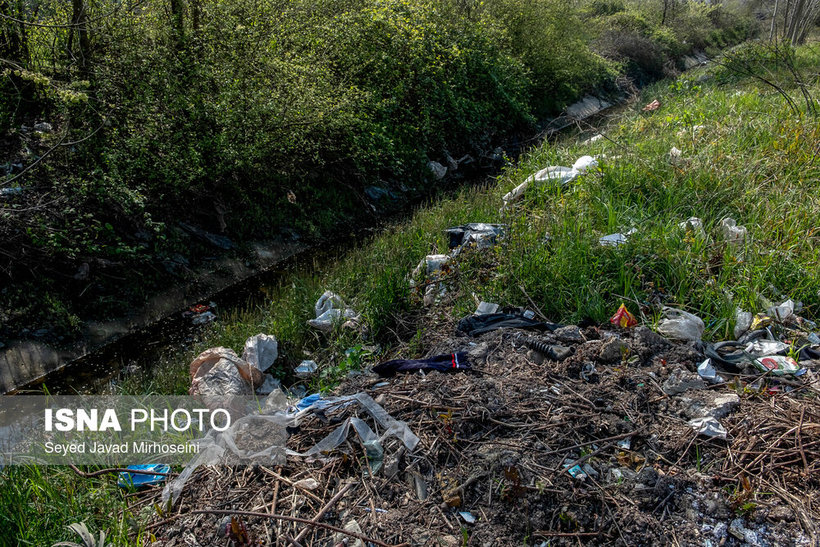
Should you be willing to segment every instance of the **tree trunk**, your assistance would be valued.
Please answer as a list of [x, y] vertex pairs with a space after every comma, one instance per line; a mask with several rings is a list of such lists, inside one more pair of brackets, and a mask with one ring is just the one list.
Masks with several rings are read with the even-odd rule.
[[86, 8], [84, 0], [72, 0], [72, 28], [69, 34], [69, 40], [68, 45], [70, 52], [72, 47], [71, 35], [76, 31], [78, 45], [78, 49], [75, 58], [79, 61], [80, 73], [84, 75], [88, 73], [88, 68], [91, 54], [87, 23], [88, 19]]
[[172, 30], [174, 35], [174, 38], [177, 43], [178, 48], [182, 48], [184, 40], [184, 11], [183, 0], [170, 0]]

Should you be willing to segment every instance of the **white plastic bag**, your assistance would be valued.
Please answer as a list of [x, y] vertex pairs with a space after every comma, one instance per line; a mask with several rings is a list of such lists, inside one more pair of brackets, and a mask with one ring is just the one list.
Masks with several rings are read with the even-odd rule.
[[578, 173], [582, 174], [589, 170], [597, 167], [598, 163], [595, 157], [586, 155], [579, 158], [573, 165], [573, 169]]
[[664, 307], [662, 312], [663, 317], [658, 326], [658, 332], [671, 339], [690, 341], [700, 341], [705, 329], [703, 321], [698, 317], [690, 313], [674, 308]]
[[753, 320], [753, 316], [751, 312], [747, 312], [737, 307], [735, 317], [735, 325], [733, 333], [736, 340], [740, 338], [744, 333], [748, 331], [751, 326]]
[[308, 321], [308, 325], [324, 332], [330, 332], [334, 324], [339, 323], [345, 320], [352, 320], [355, 324], [359, 319], [358, 315], [352, 308], [346, 308], [342, 299], [337, 295], [330, 291], [326, 291], [317, 301], [315, 305], [316, 318]]
[[734, 219], [727, 217], [722, 220], [720, 224], [720, 230], [725, 241], [731, 244], [738, 245], [743, 245], [747, 236], [747, 229], [743, 226], [738, 225]]
[[278, 343], [275, 337], [261, 333], [247, 339], [245, 343], [242, 359], [252, 366], [264, 372], [271, 367], [278, 357]]

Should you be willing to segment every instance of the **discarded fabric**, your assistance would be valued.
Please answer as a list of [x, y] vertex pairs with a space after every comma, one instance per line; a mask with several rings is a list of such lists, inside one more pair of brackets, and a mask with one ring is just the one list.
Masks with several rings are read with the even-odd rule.
[[471, 316], [461, 319], [457, 329], [472, 336], [477, 336], [484, 333], [503, 328], [515, 328], [531, 330], [546, 330], [553, 331], [561, 326], [556, 324], [543, 322], [527, 318], [521, 313], [494, 313], [485, 315]]
[[611, 324], [625, 328], [633, 327], [638, 324], [637, 319], [631, 314], [622, 302], [620, 306], [614, 315], [610, 319]]
[[166, 479], [166, 475], [170, 472], [170, 466], [166, 464], [148, 464], [144, 465], [131, 465], [125, 469], [136, 471], [147, 471], [160, 474], [150, 474], [136, 473], [120, 472], [118, 476], [118, 486], [123, 488], [148, 486], [162, 483]]
[[705, 329], [703, 321], [698, 317], [690, 313], [674, 308], [664, 307], [662, 311], [663, 318], [658, 325], [658, 332], [672, 339], [688, 341], [700, 341]]
[[374, 366], [372, 370], [382, 376], [390, 376], [394, 375], [398, 372], [409, 372], [421, 370], [434, 370], [442, 372], [452, 372], [460, 370], [470, 370], [471, 366], [466, 353], [456, 353], [452, 354], [446, 354], [424, 359], [412, 360], [397, 359], [385, 362], [378, 365]]

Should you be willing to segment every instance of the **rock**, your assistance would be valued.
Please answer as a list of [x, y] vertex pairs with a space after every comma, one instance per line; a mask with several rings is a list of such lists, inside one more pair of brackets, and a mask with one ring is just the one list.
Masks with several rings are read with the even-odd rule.
[[88, 262], [82, 263], [73, 277], [76, 280], [80, 281], [84, 281], [88, 279], [90, 271], [90, 266]]
[[531, 361], [537, 365], [541, 365], [544, 363], [545, 357], [542, 353], [534, 350], [530, 350], [527, 354], [527, 358]]
[[243, 360], [263, 372], [267, 371], [271, 367], [278, 357], [278, 345], [276, 337], [261, 333], [246, 340], [242, 356]]
[[741, 518], [736, 518], [730, 524], [728, 530], [731, 535], [751, 546], [758, 547], [762, 547], [767, 544], [759, 537], [758, 533], [745, 527]]
[[449, 171], [454, 172], [458, 169], [459, 165], [458, 166], [458, 161], [453, 158], [449, 153], [445, 153], [445, 160], [447, 164], [447, 167]]
[[268, 395], [272, 393], [276, 390], [281, 390], [281, 384], [280, 380], [275, 378], [269, 374], [264, 374], [263, 382], [261, 386], [257, 388], [256, 393], [260, 395]]
[[[333, 545], [335, 545], [344, 542], [347, 538], [348, 542], [344, 544], [353, 547], [366, 547], [363, 541], [359, 539], [355, 539], [342, 533], [335, 533]], [[350, 520], [344, 527], [345, 531], [363, 534], [360, 526], [356, 520]]]
[[625, 352], [629, 350], [628, 346], [621, 340], [617, 338], [611, 338], [603, 344], [599, 352], [598, 357], [599, 360], [604, 363], [618, 363], [622, 361]]
[[731, 414], [740, 403], [740, 399], [738, 395], [734, 393], [725, 393], [716, 395], [712, 403], [712, 408], [707, 410], [707, 415], [716, 418], [723, 418]]
[[234, 248], [234, 245], [228, 237], [214, 234], [192, 225], [180, 221], [179, 227], [203, 241], [223, 250], [229, 250]]
[[432, 161], [427, 162], [427, 167], [436, 179], [439, 180], [443, 179], [446, 175], [448, 170], [445, 166], [438, 162]]
[[681, 400], [685, 407], [683, 413], [691, 419], [698, 418], [712, 417], [718, 419], [724, 418], [733, 412], [736, 407], [740, 404], [740, 399], [738, 395], [734, 393], [715, 393], [711, 391], [701, 391], [690, 398], [688, 397]]
[[389, 190], [384, 188], [373, 186], [368, 186], [364, 191], [366, 196], [373, 201], [377, 201], [381, 200], [385, 198], [396, 198], [395, 194]]
[[675, 395], [683, 393], [689, 390], [697, 390], [706, 388], [706, 383], [696, 374], [686, 371], [681, 368], [676, 368], [664, 383], [662, 388], [664, 393], [668, 395]]
[[489, 346], [487, 342], [483, 342], [478, 344], [472, 348], [468, 351], [468, 355], [472, 361], [477, 363], [482, 362], [486, 359], [489, 351]]
[[656, 353], [670, 345], [669, 341], [646, 326], [638, 326], [633, 331], [633, 335], [638, 342], [653, 353]]
[[569, 343], [581, 343], [586, 341], [579, 327], [574, 325], [570, 325], [555, 330], [553, 334], [558, 341]]

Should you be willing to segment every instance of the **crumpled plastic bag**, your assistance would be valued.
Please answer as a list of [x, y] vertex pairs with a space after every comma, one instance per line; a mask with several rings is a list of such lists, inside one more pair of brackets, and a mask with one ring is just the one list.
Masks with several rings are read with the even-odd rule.
[[684, 222], [679, 223], [679, 228], [684, 231], [693, 233], [695, 237], [705, 238], [706, 234], [704, 229], [703, 222], [700, 218], [696, 217], [691, 217]]
[[[413, 451], [419, 442], [419, 438], [411, 431], [406, 422], [395, 419], [365, 393], [326, 399], [317, 398], [309, 407], [293, 412], [289, 412], [289, 404], [283, 392], [277, 390], [266, 400], [261, 413], [253, 413], [240, 418], [223, 432], [212, 431], [198, 442], [199, 452], [176, 479], [167, 483], [162, 492], [162, 502], [177, 500], [190, 476], [200, 465], [237, 465], [243, 463], [262, 462], [273, 465], [285, 465], [287, 456], [317, 456], [329, 453], [347, 440], [351, 425], [367, 448], [369, 460], [372, 454], [371, 472], [375, 473], [381, 462], [376, 458], [386, 439], [393, 437], [401, 441], [407, 450]], [[302, 419], [317, 410], [327, 413], [334, 409], [358, 403], [363, 412], [369, 414], [382, 431], [378, 436], [363, 419], [353, 416], [348, 417], [336, 429], [305, 452], [299, 453], [287, 449], [288, 428], [297, 427]]]
[[727, 431], [718, 420], [713, 417], [704, 417], [702, 418], [697, 418], [690, 421], [688, 423], [698, 434], [706, 436], [725, 440], [727, 437]]
[[794, 314], [796, 306], [793, 300], [789, 299], [781, 303], [782, 304], [772, 306], [767, 309], [767, 314], [775, 320], [781, 323], [787, 322]]
[[628, 237], [638, 232], [636, 228], [633, 228], [628, 231], [624, 233], [616, 233], [603, 236], [599, 238], [599, 245], [606, 247], [617, 247], [626, 244], [628, 241]]
[[348, 320], [355, 324], [359, 321], [360, 317], [353, 309], [345, 307], [343, 300], [336, 294], [330, 291], [325, 291], [316, 302], [315, 307], [316, 318], [307, 321], [308, 325], [324, 332], [330, 332], [335, 324]]
[[472, 223], [448, 228], [445, 232], [450, 237], [449, 247], [454, 250], [451, 256], [456, 256], [467, 246], [474, 245], [478, 249], [486, 249], [495, 245], [499, 237], [503, 236], [506, 230], [506, 225], [480, 223]]
[[191, 362], [189, 369], [192, 381], [188, 394], [215, 397], [247, 395], [252, 394], [254, 389], [263, 383], [263, 376], [261, 371], [239, 358], [231, 348], [217, 347], [206, 350]]
[[735, 339], [739, 339], [742, 335], [750, 329], [753, 320], [753, 316], [751, 312], [747, 312], [737, 307], [735, 315], [735, 326], [733, 332]]
[[659, 323], [657, 330], [659, 333], [671, 339], [689, 341], [700, 341], [705, 330], [705, 326], [702, 320], [698, 317], [690, 313], [674, 308], [664, 307], [662, 311], [663, 318]]
[[450, 267], [451, 259], [449, 255], [438, 254], [436, 255], [427, 255], [416, 267], [411, 273], [409, 284], [411, 289], [415, 290], [417, 286], [416, 280], [423, 275], [423, 301], [426, 306], [430, 306], [435, 302], [436, 298], [446, 295], [447, 289], [442, 280], [451, 271]]
[[747, 237], [747, 231], [746, 226], [738, 225], [734, 219], [727, 217], [722, 220], [719, 227], [724, 240], [733, 245], [743, 245]]
[[250, 365], [264, 372], [271, 367], [278, 357], [278, 343], [275, 337], [261, 333], [247, 339], [245, 343], [242, 358], [246, 362]]

